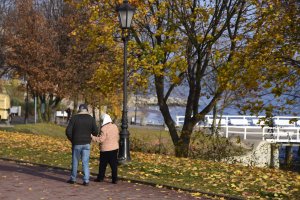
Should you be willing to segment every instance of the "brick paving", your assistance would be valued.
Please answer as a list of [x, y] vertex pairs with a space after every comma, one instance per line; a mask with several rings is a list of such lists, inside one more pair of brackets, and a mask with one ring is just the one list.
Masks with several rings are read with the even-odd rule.
[[137, 199], [141, 200], [148, 199], [153, 199], [157, 200], [164, 199], [179, 199], [183, 200], [198, 199], [209, 199], [207, 198], [196, 198], [187, 193], [161, 188], [157, 188], [152, 186], [135, 183], [131, 183], [126, 181], [119, 181], [118, 184], [111, 184], [109, 178], [103, 182], [99, 183], [91, 181], [89, 186], [83, 186], [82, 183], [81, 177], [77, 177], [77, 184], [73, 185], [65, 183], [69, 179], [70, 172], [67, 170], [57, 169], [39, 166], [34, 166], [30, 164], [22, 164], [11, 161], [0, 160], [0, 200], [28, 200], [51, 199], [63, 199], [65, 200], [70, 199], [74, 200], [105, 199]]

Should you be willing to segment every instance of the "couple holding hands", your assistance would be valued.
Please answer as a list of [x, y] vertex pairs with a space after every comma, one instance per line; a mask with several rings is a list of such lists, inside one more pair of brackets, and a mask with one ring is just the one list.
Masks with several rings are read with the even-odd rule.
[[119, 145], [119, 131], [117, 126], [112, 123], [111, 117], [107, 114], [101, 114], [102, 122], [100, 131], [100, 135], [98, 137], [98, 130], [95, 119], [88, 113], [88, 108], [86, 104], [81, 104], [79, 107], [79, 112], [71, 118], [66, 129], [66, 134], [67, 138], [71, 141], [72, 145], [72, 166], [70, 179], [67, 182], [71, 184], [75, 184], [76, 182], [77, 170], [80, 159], [82, 160], [83, 178], [83, 185], [88, 187], [90, 173], [89, 168], [90, 146], [91, 140], [100, 143], [100, 156], [99, 171], [97, 177], [94, 181], [97, 182], [101, 182], [104, 180], [107, 164], [109, 164], [111, 168], [112, 174], [112, 183], [115, 184], [117, 183], [117, 166], [118, 162], [117, 160]]

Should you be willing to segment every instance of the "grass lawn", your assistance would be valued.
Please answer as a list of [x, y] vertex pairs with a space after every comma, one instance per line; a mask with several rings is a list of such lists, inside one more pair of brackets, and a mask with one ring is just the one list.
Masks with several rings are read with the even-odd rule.
[[54, 137], [65, 137], [65, 127], [59, 126], [55, 124], [47, 123], [39, 123], [35, 124], [21, 124], [13, 125], [13, 127], [0, 127], [0, 130], [11, 132], [30, 133], [34, 134], [45, 135], [50, 135]]
[[[119, 167], [119, 175], [124, 178], [145, 181], [153, 183], [157, 185], [168, 185], [185, 189], [191, 189], [222, 194], [232, 195], [249, 199], [299, 199], [300, 195], [300, 175], [297, 173], [289, 172], [276, 169], [267, 169], [251, 167], [245, 167], [238, 165], [229, 165], [224, 163], [184, 158], [178, 158], [171, 156], [166, 156], [155, 154], [148, 154], [136, 152], [131, 152], [132, 161], [128, 164]], [[60, 137], [41, 134], [26, 134], [18, 132], [14, 132], [0, 131], [0, 157], [20, 160], [60, 167], [70, 168], [71, 159], [71, 155], [70, 151], [71, 147], [70, 142], [65, 139], [63, 131]], [[90, 167], [92, 172], [97, 172], [99, 151], [98, 150], [98, 145], [93, 143], [91, 152]], [[200, 193], [194, 193], [196, 197]]]
[[[38, 123], [36, 124], [19, 124], [15, 125], [12, 127], [0, 127], [0, 130], [4, 130], [9, 132], [13, 132], [30, 133], [35, 134], [48, 135], [56, 137], [65, 137], [65, 129], [66, 127], [55, 125], [57, 124], [45, 123]], [[143, 139], [156, 139], [160, 138], [171, 139], [169, 133], [166, 131], [150, 128], [145, 126], [145, 127], [136, 128], [134, 127], [129, 127], [129, 131], [132, 137], [139, 137]]]

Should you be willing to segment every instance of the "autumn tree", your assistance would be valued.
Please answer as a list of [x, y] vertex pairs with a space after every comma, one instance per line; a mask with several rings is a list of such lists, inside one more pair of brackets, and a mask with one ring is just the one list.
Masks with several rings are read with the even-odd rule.
[[[287, 1], [271, 0], [261, 1], [231, 0], [205, 1], [191, 0], [152, 0], [142, 1], [136, 0], [130, 2], [137, 7], [137, 12], [134, 18], [134, 25], [132, 29], [132, 39], [129, 45], [129, 69], [130, 79], [144, 85], [154, 85], [158, 101], [158, 105], [168, 128], [178, 156], [185, 157], [189, 155], [189, 146], [194, 127], [198, 122], [203, 121], [206, 114], [210, 113], [220, 100], [226, 99], [233, 94], [242, 102], [241, 110], [250, 110], [255, 114], [265, 109], [272, 110], [272, 105], [266, 103], [260, 98], [269, 93], [274, 97], [280, 97], [287, 89], [296, 85], [299, 78], [299, 69], [292, 67], [288, 60], [293, 58], [299, 47], [297, 32], [299, 28], [299, 12], [296, 1]], [[103, 80], [107, 76], [120, 82], [120, 69], [121, 62], [117, 60], [121, 53], [121, 46], [116, 43], [120, 31], [117, 27], [118, 23], [115, 8], [121, 1], [100, 0], [79, 2], [78, 7], [83, 6], [91, 13], [87, 24], [83, 25], [78, 29], [85, 37], [92, 37], [94, 46], [102, 45], [106, 47], [107, 51], [117, 56], [114, 60], [115, 68], [110, 67], [109, 62], [102, 62], [93, 80], [96, 88], [102, 86], [98, 80]], [[173, 95], [176, 88], [183, 88], [188, 92], [181, 98], [186, 98], [185, 120], [181, 130], [177, 130], [170, 112], [168, 98]], [[107, 82], [106, 88], [118, 88], [115, 82]], [[104, 95], [108, 90], [103, 90]]]
[[5, 54], [4, 37], [4, 23], [7, 16], [12, 6], [12, 0], [4, 0], [0, 2], [0, 77], [12, 70], [10, 67], [5, 64]]
[[[284, 8], [281, 1], [246, 1], [242, 0], [228, 1], [214, 1], [147, 1], [143, 4], [136, 3], [139, 7], [135, 20], [136, 40], [139, 48], [137, 64], [154, 76], [154, 80], [159, 106], [176, 148], [176, 156], [188, 156], [190, 140], [194, 126], [200, 121], [204, 121], [204, 116], [210, 112], [219, 100], [223, 98], [226, 91], [238, 91], [241, 97], [250, 94], [256, 95], [258, 90], [268, 91], [278, 96], [276, 91], [295, 84], [300, 72], [281, 62], [279, 58], [285, 56], [292, 58], [298, 48], [296, 41], [288, 42], [288, 37], [293, 36], [293, 30], [298, 25], [291, 21], [297, 13], [295, 1]], [[167, 101], [174, 88], [184, 84], [189, 89], [185, 114], [185, 120], [181, 132], [177, 131], [169, 110]], [[249, 101], [245, 104], [253, 108], [262, 102], [261, 98], [257, 102]], [[293, 10], [293, 12], [285, 13], [283, 9]], [[287, 28], [292, 34], [284, 32]], [[204, 97], [208, 99], [205, 101], [199, 101]]]
[[[144, 63], [140, 64], [146, 70], [154, 76], [154, 80], [159, 107], [170, 132], [176, 151], [176, 156], [188, 156], [189, 145], [194, 126], [207, 115], [221, 98], [223, 93], [226, 89], [227, 79], [222, 83], [219, 79], [219, 74], [222, 68], [226, 68], [231, 61], [236, 48], [237, 41], [234, 39], [244, 30], [240, 30], [240, 20], [242, 14], [246, 15], [244, 10], [246, 6], [244, 1], [236, 1], [231, 3], [224, 1], [217, 2], [215, 6], [213, 2], [186, 1], [147, 1], [148, 8], [141, 9], [140, 14], [147, 17], [136, 17], [137, 30], [136, 38], [146, 38], [144, 41], [137, 39], [137, 44], [143, 49], [142, 54], [143, 59], [139, 59], [137, 63], [141, 60], [149, 64], [145, 67]], [[185, 121], [180, 134], [176, 128], [168, 106], [168, 99], [176, 87], [184, 84], [188, 89], [187, 103], [185, 117]], [[207, 97], [206, 105], [202, 105], [202, 109], [199, 110], [200, 97]], [[231, 77], [227, 73], [225, 77]]]
[[[244, 50], [243, 55], [244, 60], [248, 58], [247, 62], [240, 59], [239, 64], [246, 65], [248, 69], [257, 68], [257, 75], [262, 79], [255, 80], [251, 80], [252, 85], [256, 85], [255, 90], [246, 90], [251, 96], [240, 101], [239, 107], [244, 111], [249, 110], [256, 114], [260, 111], [265, 109], [267, 115], [282, 114], [295, 114], [293, 107], [299, 100], [297, 100], [297, 94], [299, 90], [299, 70], [297, 57], [300, 47], [300, 41], [299, 34], [300, 28], [299, 24], [300, 20], [299, 4], [295, 1], [272, 1], [268, 2], [263, 2], [257, 5], [261, 9], [256, 9], [259, 17], [254, 27], [260, 31], [255, 31], [254, 37]], [[251, 76], [248, 77], [249, 82]]]
[[[120, 111], [122, 95], [121, 96], [122, 84], [122, 58], [120, 55], [122, 51], [121, 44], [121, 39], [115, 31], [118, 26], [117, 20], [114, 13], [109, 10], [113, 7], [110, 1], [97, 2], [93, 1], [80, 2], [71, 0], [67, 3], [72, 6], [76, 12], [76, 17], [72, 19], [72, 31], [70, 32], [73, 49], [72, 47], [67, 56], [68, 61], [67, 64], [70, 71], [70, 78], [73, 79], [72, 86], [76, 88], [76, 93], [80, 92], [85, 101], [95, 107], [101, 109], [101, 106], [108, 106], [110, 113], [118, 118], [122, 115]], [[106, 10], [109, 6], [110, 9]]]
[[[53, 112], [63, 97], [74, 99], [74, 108], [79, 100], [87, 102], [94, 107], [99, 107], [103, 104], [110, 103], [115, 115], [119, 117], [119, 106], [121, 97], [116, 89], [111, 89], [112, 87], [119, 88], [120, 84], [116, 81], [120, 78], [120, 70], [114, 66], [117, 61], [114, 56], [114, 42], [110, 30], [106, 30], [104, 22], [98, 22], [95, 17], [99, 9], [93, 9], [89, 12], [90, 7], [82, 6], [77, 2], [58, 0], [60, 1], [46, 0], [38, 1], [29, 0], [25, 1], [14, 1], [14, 9], [10, 12], [5, 24], [6, 43], [6, 47], [9, 51], [6, 52], [7, 59], [6, 64], [16, 70], [21, 77], [25, 77], [32, 94], [39, 97], [40, 106], [38, 110], [42, 119], [48, 121], [51, 117]], [[109, 73], [109, 77], [102, 74], [100, 65], [106, 70], [115, 69], [115, 74]], [[108, 87], [102, 83], [114, 83]], [[95, 87], [94, 81], [101, 82]], [[94, 76], [99, 76], [97, 79], [93, 79]], [[91, 25], [86, 27], [82, 29], [85, 25]], [[86, 30], [92, 30], [87, 33]]]
[[[56, 43], [56, 33], [42, 13], [38, 11], [37, 5], [31, 0], [24, 1], [15, 1], [15, 5], [14, 10], [11, 11], [5, 23], [5, 44], [7, 49], [6, 56], [6, 61], [7, 65], [16, 69], [21, 77], [24, 76], [33, 95], [39, 96], [43, 106], [41, 109], [45, 110], [44, 120], [49, 120], [51, 112], [60, 100], [59, 95], [59, 84], [63, 76], [63, 69], [60, 68]], [[46, 105], [46, 99], [50, 100]]]

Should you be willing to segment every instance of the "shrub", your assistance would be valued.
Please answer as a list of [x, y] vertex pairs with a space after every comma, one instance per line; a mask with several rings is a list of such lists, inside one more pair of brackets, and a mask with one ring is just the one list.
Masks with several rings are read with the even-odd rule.
[[220, 137], [217, 134], [216, 136], [205, 134], [200, 131], [196, 131], [191, 139], [189, 154], [189, 157], [210, 160], [214, 160], [219, 161], [223, 159], [224, 158], [231, 156], [242, 155], [245, 151], [242, 147], [234, 145], [233, 143], [226, 138]]

